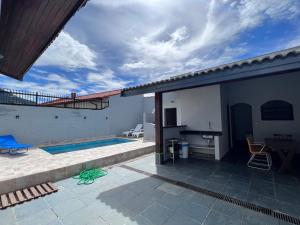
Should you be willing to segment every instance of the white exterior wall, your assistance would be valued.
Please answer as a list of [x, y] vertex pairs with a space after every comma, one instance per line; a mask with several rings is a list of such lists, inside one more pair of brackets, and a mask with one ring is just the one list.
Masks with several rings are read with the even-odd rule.
[[155, 141], [155, 111], [154, 96], [144, 96], [144, 100], [143, 117], [144, 136], [144, 140], [149, 141]]
[[174, 92], [164, 93], [163, 96], [163, 122], [164, 120], [164, 108], [177, 108], [177, 125], [186, 125], [187, 129], [194, 130], [203, 130], [222, 131], [221, 108], [220, 85], [212, 85], [214, 86], [203, 87], [178, 91]]
[[109, 121], [109, 130], [110, 134], [115, 134], [119, 135], [120, 134], [124, 131], [129, 130], [136, 127], [137, 124], [142, 124], [143, 122], [143, 112], [144, 100], [142, 95], [129, 97], [120, 97], [119, 95], [115, 95], [115, 96], [110, 97], [110, 105], [108, 109]]
[[[277, 133], [292, 134], [296, 140], [300, 141], [300, 103], [299, 99], [300, 93], [300, 76], [283, 75], [275, 76], [254, 79], [225, 84], [224, 85], [227, 89], [229, 105], [231, 106], [237, 103], [246, 103], [252, 106], [253, 129], [254, 137], [257, 141], [263, 141], [267, 137], [272, 137], [272, 135]], [[292, 104], [294, 111], [294, 121], [262, 121], [260, 109], [261, 105], [270, 100], [283, 100]]]
[[[164, 108], [177, 108], [177, 125], [187, 125], [186, 129], [191, 130], [216, 131], [223, 131], [222, 127], [223, 125], [222, 120], [221, 93], [220, 85], [214, 85], [212, 86], [202, 87], [166, 93], [163, 94], [163, 124], [165, 124]], [[219, 145], [223, 144], [224, 140], [220, 140], [217, 136], [216, 145], [216, 149], [215, 156], [218, 161], [221, 157], [227, 152], [227, 149], [223, 148], [221, 150]], [[175, 137], [175, 132], [173, 128], [164, 129], [164, 137]], [[197, 136], [193, 136], [189, 136], [189, 140], [195, 144], [201, 144], [200, 141], [203, 141]]]
[[[110, 98], [110, 107], [103, 110], [91, 110], [45, 107], [23, 106], [0, 105], [0, 135], [13, 134], [19, 142], [30, 143], [36, 145], [43, 143], [83, 138], [88, 138], [112, 135], [119, 135], [123, 131], [128, 130], [135, 127], [137, 123], [142, 123], [143, 109], [143, 96], [138, 96], [125, 98], [118, 95]], [[20, 119], [16, 119], [16, 115], [19, 115]], [[54, 116], [58, 116], [57, 120]]]

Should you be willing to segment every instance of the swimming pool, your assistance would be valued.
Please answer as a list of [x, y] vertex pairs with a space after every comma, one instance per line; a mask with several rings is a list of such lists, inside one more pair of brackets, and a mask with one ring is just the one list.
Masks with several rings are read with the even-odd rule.
[[60, 145], [43, 147], [41, 148], [51, 154], [56, 154], [70, 152], [82, 150], [99, 147], [112, 145], [130, 142], [135, 141], [133, 140], [126, 139], [120, 138], [113, 138], [109, 139], [105, 139], [93, 141], [76, 143]]

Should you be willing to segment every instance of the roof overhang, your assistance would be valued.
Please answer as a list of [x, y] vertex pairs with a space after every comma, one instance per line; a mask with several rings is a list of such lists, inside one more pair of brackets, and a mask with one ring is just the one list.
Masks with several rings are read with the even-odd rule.
[[279, 51], [278, 54], [266, 55], [247, 60], [241, 61], [212, 68], [196, 72], [173, 77], [168, 79], [121, 90], [121, 94], [123, 97], [156, 92], [167, 92], [198, 87], [212, 85], [227, 82], [261, 77], [300, 71], [300, 53], [298, 47], [296, 51], [288, 51], [284, 50], [286, 54], [279, 54]]
[[0, 0], [1, 6], [0, 29], [0, 73], [1, 73], [16, 79], [22, 80], [25, 73], [52, 42], [68, 21], [75, 13], [80, 8], [85, 4], [87, 0], [6, 0]]

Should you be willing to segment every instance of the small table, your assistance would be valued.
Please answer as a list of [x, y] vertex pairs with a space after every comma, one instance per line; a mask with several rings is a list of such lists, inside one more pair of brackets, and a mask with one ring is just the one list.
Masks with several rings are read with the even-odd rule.
[[268, 147], [277, 153], [282, 161], [282, 163], [279, 170], [280, 173], [284, 173], [291, 172], [291, 162], [295, 154], [296, 150], [296, 141], [292, 139], [291, 140], [287, 139], [271, 138], [266, 138], [265, 141], [267, 147]]

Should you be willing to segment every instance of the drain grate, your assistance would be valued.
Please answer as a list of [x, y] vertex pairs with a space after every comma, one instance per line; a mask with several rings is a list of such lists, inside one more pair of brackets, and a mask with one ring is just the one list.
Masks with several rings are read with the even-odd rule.
[[23, 203], [23, 202], [32, 200], [32, 199], [41, 197], [42, 196], [58, 191], [58, 189], [50, 182], [46, 183], [45, 183], [20, 190], [13, 192], [12, 192], [5, 194], [1, 194], [0, 197], [0, 209], [4, 209], [8, 207]]
[[238, 199], [232, 197], [227, 195], [212, 191], [196, 186], [186, 183], [168, 178], [155, 174], [154, 174], [141, 170], [125, 165], [121, 165], [120, 167], [139, 173], [148, 176], [156, 178], [175, 185], [207, 195], [227, 202], [255, 211], [263, 214], [268, 215], [283, 221], [293, 224], [300, 225], [300, 219], [287, 214], [264, 207], [254, 204]]

